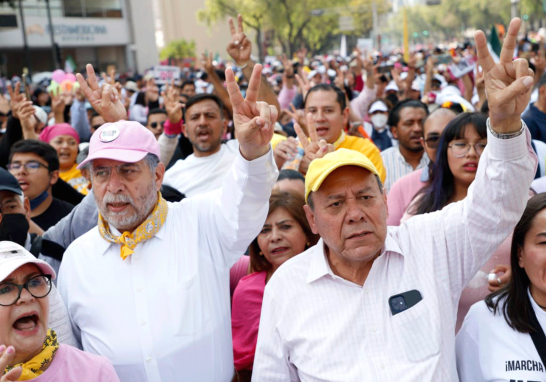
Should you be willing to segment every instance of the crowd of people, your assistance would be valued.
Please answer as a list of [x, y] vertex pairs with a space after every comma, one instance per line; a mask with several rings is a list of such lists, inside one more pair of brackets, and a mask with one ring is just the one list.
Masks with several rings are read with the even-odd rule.
[[68, 90], [14, 80], [0, 100], [0, 380], [157, 382], [164, 381], [541, 381], [546, 379], [546, 79], [545, 40], [528, 47], [518, 36], [521, 20], [510, 22], [499, 57], [490, 52], [484, 32], [475, 33], [475, 42], [448, 49], [421, 50], [410, 54], [373, 55], [357, 50], [349, 57], [310, 57], [305, 50], [262, 66], [251, 58], [252, 47], [240, 17], [230, 21], [231, 40], [226, 50], [232, 60], [225, 67], [203, 54], [200, 72], [184, 71], [185, 78], [158, 87], [153, 76], [122, 77], [113, 72], [99, 76], [89, 64]]

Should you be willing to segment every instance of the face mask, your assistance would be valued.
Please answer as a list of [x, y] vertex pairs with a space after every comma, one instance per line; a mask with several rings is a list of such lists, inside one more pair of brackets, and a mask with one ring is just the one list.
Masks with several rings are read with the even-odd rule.
[[24, 247], [27, 237], [29, 229], [29, 223], [25, 215], [21, 214], [3, 214], [2, 217], [2, 221], [0, 224], [0, 241], [11, 241], [16, 243]]
[[386, 125], [388, 120], [388, 116], [387, 115], [378, 113], [371, 116], [370, 118], [374, 128], [379, 132], [383, 131]]

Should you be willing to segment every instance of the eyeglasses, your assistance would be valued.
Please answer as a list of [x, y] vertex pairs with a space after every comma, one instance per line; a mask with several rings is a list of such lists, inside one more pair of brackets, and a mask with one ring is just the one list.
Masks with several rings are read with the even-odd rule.
[[[471, 145], [465, 142], [455, 142], [451, 146], [447, 146], [452, 149], [452, 154], [456, 157], [461, 158], [459, 157], [463, 157], [469, 153]], [[481, 156], [486, 146], [486, 143], [478, 143], [472, 146], [478, 156]]]
[[21, 285], [10, 283], [0, 283], [0, 306], [9, 306], [15, 304], [19, 299], [24, 288], [35, 298], [44, 298], [49, 294], [52, 288], [51, 277], [50, 275], [40, 275], [30, 278], [25, 284]]
[[7, 165], [7, 169], [11, 172], [18, 172], [23, 166], [28, 174], [37, 172], [40, 167], [43, 167], [49, 170], [49, 166], [47, 166], [39, 162], [35, 161], [30, 161], [28, 162], [23, 164], [18, 162], [12, 163]]
[[439, 146], [440, 139], [440, 135], [430, 135], [428, 138], [424, 139], [425, 142], [428, 147], [432, 149], [437, 149]]
[[139, 166], [133, 163], [127, 163], [119, 165], [110, 167], [104, 166], [96, 167], [92, 169], [92, 181], [95, 183], [104, 183], [108, 181], [110, 177], [112, 172], [112, 168], [116, 169], [118, 175], [125, 180], [130, 181], [137, 177], [141, 170]]
[[161, 125], [161, 127], [163, 127], [166, 121], [162, 121], [164, 122], [157, 123], [159, 122], [154, 122], [150, 123], [150, 127], [155, 129], [156, 127], [157, 129], [159, 123]]

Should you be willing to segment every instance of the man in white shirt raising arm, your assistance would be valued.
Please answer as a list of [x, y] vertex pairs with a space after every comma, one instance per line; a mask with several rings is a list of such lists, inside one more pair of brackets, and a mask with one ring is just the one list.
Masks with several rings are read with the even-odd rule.
[[227, 85], [234, 111], [234, 123], [239, 143], [239, 152], [219, 189], [173, 204], [165, 202], [159, 191], [166, 167], [159, 160], [159, 146], [152, 133], [136, 122], [124, 121], [125, 111], [114, 88], [107, 85], [99, 89], [92, 66], [88, 65], [88, 83], [78, 74], [78, 79], [88, 99], [107, 122], [91, 138], [89, 156], [82, 164], [91, 161], [94, 196], [100, 213], [98, 225], [72, 243], [65, 253], [60, 270], [59, 290], [66, 304], [73, 328], [85, 351], [106, 356], [111, 360], [121, 381], [130, 382], [230, 381], [234, 373], [230, 320], [229, 271], [259, 232], [267, 216], [269, 196], [278, 174], [270, 146], [277, 114], [276, 108], [257, 100], [262, 66], [257, 65], [250, 80], [246, 100], [242, 97], [231, 69], [226, 70]]
[[265, 289], [252, 381], [344, 381], [402, 381], [407, 382], [458, 381], [455, 360], [455, 326], [457, 305], [463, 288], [512, 230], [523, 212], [537, 163], [527, 128], [521, 121], [521, 114], [529, 102], [534, 77], [526, 60], [512, 58], [521, 21], [515, 18], [510, 24], [499, 63], [495, 64], [488, 50], [485, 35], [480, 30], [475, 36], [480, 64], [483, 68], [490, 109], [487, 146], [482, 155], [476, 178], [463, 201], [449, 205], [441, 211], [416, 217], [399, 227], [387, 227], [386, 219], [388, 215], [386, 197], [373, 164], [363, 155], [338, 150], [312, 162], [306, 177], [306, 213], [312, 229], [323, 237], [316, 246], [285, 263], [270, 280]]

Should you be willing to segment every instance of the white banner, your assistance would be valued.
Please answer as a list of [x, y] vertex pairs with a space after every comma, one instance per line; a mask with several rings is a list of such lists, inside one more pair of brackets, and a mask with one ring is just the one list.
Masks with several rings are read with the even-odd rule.
[[178, 81], [181, 77], [181, 68], [174, 66], [158, 66], [160, 65], [154, 67], [147, 73], [151, 73], [154, 77], [156, 83], [161, 85], [172, 82], [170, 80]]

